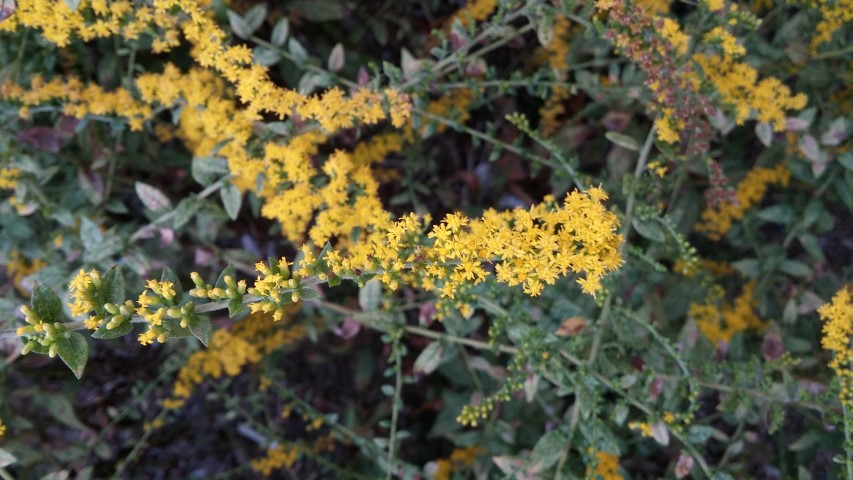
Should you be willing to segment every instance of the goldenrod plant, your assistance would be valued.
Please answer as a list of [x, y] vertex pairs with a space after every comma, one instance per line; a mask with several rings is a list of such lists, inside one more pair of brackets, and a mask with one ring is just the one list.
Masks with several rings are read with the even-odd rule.
[[341, 0], [270, 2], [223, 0], [0, 0], [0, 478], [387, 478], [414, 479], [853, 478], [852, 297], [853, 158], [850, 151], [851, 1], [601, 0]]

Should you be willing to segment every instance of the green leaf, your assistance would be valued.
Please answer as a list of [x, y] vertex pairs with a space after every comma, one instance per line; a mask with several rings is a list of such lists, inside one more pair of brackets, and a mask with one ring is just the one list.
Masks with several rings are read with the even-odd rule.
[[192, 158], [191, 169], [191, 174], [196, 181], [203, 186], [207, 186], [228, 173], [227, 161], [224, 157], [214, 156], [198, 156]]
[[294, 62], [301, 65], [307, 60], [308, 56], [307, 52], [300, 42], [294, 38], [290, 38], [288, 42], [288, 50], [293, 57]]
[[80, 225], [80, 238], [84, 248], [87, 251], [91, 251], [98, 250], [104, 242], [104, 236], [97, 224], [85, 217], [82, 217]]
[[130, 321], [126, 321], [111, 330], [106, 328], [107, 321], [92, 333], [92, 337], [98, 339], [112, 339], [121, 337], [128, 334], [133, 330], [133, 326]]
[[327, 65], [329, 71], [334, 72], [338, 72], [343, 69], [345, 62], [345, 51], [343, 46], [341, 43], [337, 43], [332, 49], [328, 58]]
[[186, 197], [176, 206], [174, 213], [173, 228], [179, 229], [191, 220], [194, 214], [201, 208], [202, 204], [196, 197]]
[[99, 297], [103, 303], [111, 303], [118, 306], [122, 305], [126, 301], [125, 281], [120, 267], [116, 265], [105, 274], [102, 279], [102, 285]]
[[344, 1], [338, 0], [293, 0], [288, 4], [292, 10], [297, 10], [302, 15], [310, 21], [319, 22], [340, 20], [345, 17], [347, 12]]
[[229, 183], [223, 186], [220, 190], [220, 195], [226, 212], [231, 220], [237, 220], [242, 203], [242, 196], [238, 189], [234, 185]]
[[689, 428], [688, 435], [688, 441], [695, 444], [704, 444], [712, 436], [714, 432], [714, 428], [708, 426], [700, 425], [694, 425]]
[[17, 461], [17, 458], [8, 451], [4, 449], [0, 449], [0, 468], [3, 468], [13, 464]]
[[850, 171], [853, 171], [853, 153], [848, 151], [838, 156], [838, 160], [844, 168]]
[[353, 318], [360, 323], [368, 327], [378, 331], [387, 332], [391, 331], [398, 322], [395, 316], [389, 312], [375, 311], [371, 312], [357, 312], [353, 314]]
[[52, 323], [61, 321], [62, 315], [62, 303], [60, 299], [52, 289], [46, 286], [41, 281], [35, 281], [31, 298], [31, 308], [40, 319], [44, 322], [48, 322]]
[[789, 205], [780, 204], [778, 205], [773, 205], [763, 209], [758, 213], [758, 217], [768, 222], [787, 225], [797, 221], [798, 215]]
[[626, 149], [633, 151], [639, 151], [640, 147], [639, 143], [633, 138], [627, 135], [615, 132], [605, 132], [605, 137], [611, 142]]
[[275, 45], [280, 47], [284, 45], [287, 39], [289, 32], [289, 21], [287, 17], [282, 17], [276, 24], [273, 29], [271, 38], [271, 42]]
[[235, 12], [228, 10], [227, 15], [230, 26], [235, 35], [244, 40], [251, 37], [253, 31], [245, 19]]
[[665, 234], [659, 223], [653, 219], [644, 219], [637, 217], [632, 220], [632, 224], [639, 234], [644, 237], [655, 242], [662, 243], [665, 241]]
[[557, 462], [565, 447], [566, 443], [566, 435], [560, 430], [553, 430], [547, 433], [538, 440], [531, 453], [529, 461], [531, 465], [531, 470], [535, 472], [541, 472], [549, 468]]
[[280, 54], [274, 49], [258, 46], [253, 49], [253, 58], [255, 63], [265, 66], [271, 66], [277, 64], [282, 58]]
[[88, 344], [84, 336], [76, 332], [68, 332], [57, 340], [58, 345], [58, 354], [63, 361], [71, 370], [79, 380], [82, 376], [88, 357]]
[[225, 269], [221, 272], [216, 281], [214, 285], [217, 288], [226, 289], [227, 285], [225, 281], [225, 277], [229, 276], [236, 281], [237, 277], [236, 274], [236, 270], [233, 264], [229, 263]]
[[772, 146], [773, 134], [772, 126], [767, 122], [756, 123], [755, 132], [761, 143], [768, 147]]
[[193, 319], [193, 321], [189, 322], [189, 330], [206, 348], [208, 346], [211, 336], [212, 328], [210, 320], [206, 317], [202, 316], [198, 316]]
[[176, 293], [175, 298], [175, 303], [179, 303], [182, 297], [183, 292], [182, 285], [179, 279], [175, 273], [168, 267], [164, 267], [162, 272], [160, 282], [171, 282], [173, 285]]
[[248, 309], [245, 304], [242, 303], [241, 299], [231, 299], [228, 304], [229, 318], [233, 318], [243, 313]]
[[167, 333], [170, 338], [184, 338], [193, 336], [193, 334], [189, 328], [185, 328], [180, 326], [180, 321], [176, 319], [164, 319], [162, 324], [163, 330]]
[[382, 289], [381, 282], [377, 279], [370, 279], [359, 291], [359, 304], [363, 311], [369, 312], [377, 310], [381, 297]]
[[440, 342], [436, 341], [429, 344], [419, 355], [415, 361], [413, 369], [416, 372], [423, 372], [427, 374], [431, 373], [437, 369], [443, 359], [444, 349]]
[[155, 187], [142, 182], [136, 181], [135, 188], [137, 194], [145, 207], [155, 212], [171, 209], [171, 203], [167, 196]]
[[803, 278], [809, 278], [813, 273], [812, 269], [806, 264], [800, 261], [787, 259], [780, 264], [779, 269], [783, 272], [791, 276]]
[[265, 4], [261, 3], [251, 8], [243, 17], [244, 20], [249, 28], [251, 33], [254, 33], [262, 25], [267, 13], [267, 8]]

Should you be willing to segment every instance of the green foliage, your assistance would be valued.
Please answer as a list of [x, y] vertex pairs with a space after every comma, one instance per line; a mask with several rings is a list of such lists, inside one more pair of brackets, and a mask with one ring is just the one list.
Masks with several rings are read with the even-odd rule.
[[[362, 2], [325, 1], [197, 3], [225, 34], [215, 41], [234, 49], [199, 62], [200, 47], [166, 22], [129, 39], [123, 31], [58, 45], [45, 28], [19, 22], [0, 32], [0, 221], [0, 476], [19, 478], [181, 477], [242, 478], [263, 474], [316, 478], [749, 478], [770, 472], [782, 478], [853, 478], [849, 415], [837, 398], [843, 387], [831, 368], [816, 310], [852, 280], [853, 156], [850, 151], [849, 23], [819, 43], [845, 1], [786, 4], [715, 2], [470, 1]], [[477, 258], [489, 275], [481, 283], [472, 277], [450, 297], [423, 281], [423, 246], [411, 242], [411, 258], [374, 258], [340, 275], [337, 256], [394, 236], [374, 226], [407, 214], [430, 215], [424, 238], [451, 212], [475, 219], [514, 207], [562, 201], [567, 193], [597, 186], [609, 195], [605, 205], [620, 219], [622, 265], [593, 297], [582, 292], [576, 275], [559, 278], [535, 297], [495, 280], [498, 258]], [[200, 76], [170, 104], [154, 103], [138, 129], [130, 112], [144, 94], [137, 78], [169, 69]], [[287, 97], [323, 99], [335, 85], [347, 100], [367, 91], [376, 95], [376, 121], [365, 121], [344, 104], [277, 111]], [[35, 2], [80, 13], [86, 25], [103, 16], [90, 2], [0, 1], [0, 6], [25, 15]], [[86, 294], [92, 310], [75, 317], [69, 288], [79, 270], [104, 272]], [[85, 101], [67, 84], [55, 96], [37, 92], [39, 83], [74, 79], [101, 88]], [[701, 55], [729, 55], [746, 73], [715, 83], [728, 70], [703, 71]], [[173, 286], [175, 294], [145, 312], [138, 308], [151, 279]], [[393, 127], [390, 91], [405, 95], [408, 117]], [[278, 275], [278, 298], [255, 293], [255, 278]], [[177, 4], [161, 12], [180, 26], [193, 17]], [[252, 58], [225, 73], [215, 62], [245, 53]], [[146, 2], [133, 2], [117, 24], [126, 28]], [[809, 98], [803, 109], [778, 106], [800, 91]], [[242, 82], [262, 75], [287, 94]], [[380, 208], [374, 223], [357, 216], [374, 200]], [[735, 46], [706, 36], [719, 26], [731, 35]], [[327, 130], [324, 116], [359, 120]], [[317, 132], [324, 137], [312, 150], [298, 143]], [[761, 114], [779, 107], [782, 129]], [[154, 50], [172, 32], [181, 46]], [[676, 52], [681, 31], [689, 35], [687, 54]], [[177, 88], [163, 77], [156, 89], [165, 96]], [[335, 150], [350, 155], [344, 169], [333, 162]], [[544, 239], [531, 247], [543, 257], [551, 248]], [[355, 218], [358, 227], [321, 236]], [[137, 344], [150, 328], [161, 341]], [[343, 179], [337, 195], [316, 194]], [[129, 93], [110, 110], [109, 93]], [[50, 363], [21, 350], [62, 359]], [[275, 200], [286, 215], [269, 215]], [[267, 257], [268, 274], [253, 266]], [[743, 45], [745, 57], [726, 52]], [[151, 322], [160, 307], [162, 324]]]

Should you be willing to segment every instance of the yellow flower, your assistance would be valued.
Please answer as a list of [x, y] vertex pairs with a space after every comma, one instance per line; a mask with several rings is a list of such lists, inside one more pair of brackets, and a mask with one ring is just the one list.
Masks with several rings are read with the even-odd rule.
[[821, 319], [824, 323], [822, 331], [823, 335], [821, 343], [823, 348], [833, 353], [833, 357], [829, 364], [839, 378], [841, 387], [839, 396], [843, 405], [848, 408], [853, 407], [853, 369], [850, 368], [853, 361], [853, 351], [851, 351], [850, 343], [853, 336], [853, 300], [848, 287], [839, 290], [829, 303], [823, 305], [818, 310]]
[[724, 201], [714, 208], [706, 208], [701, 214], [701, 222], [695, 226], [696, 230], [705, 234], [713, 240], [720, 240], [729, 230], [733, 222], [742, 220], [748, 210], [761, 201], [769, 187], [774, 185], [787, 186], [791, 175], [790, 171], [785, 163], [780, 163], [775, 168], [756, 167], [749, 171], [744, 178], [738, 185], [735, 192], [735, 201]]

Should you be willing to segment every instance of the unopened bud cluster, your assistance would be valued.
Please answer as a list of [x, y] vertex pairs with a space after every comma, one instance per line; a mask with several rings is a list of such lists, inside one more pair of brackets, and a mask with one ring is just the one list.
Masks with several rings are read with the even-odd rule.
[[22, 305], [20, 309], [25, 316], [25, 320], [28, 325], [17, 328], [17, 336], [27, 336], [28, 340], [22, 350], [21, 354], [27, 354], [39, 345], [48, 348], [48, 354], [52, 359], [57, 355], [59, 345], [56, 342], [60, 337], [66, 331], [66, 327], [60, 322], [47, 322], [42, 319], [28, 306]]
[[197, 272], [191, 272], [191, 278], [196, 286], [187, 293], [190, 295], [199, 298], [207, 298], [211, 300], [226, 300], [241, 299], [247, 293], [247, 286], [245, 280], [235, 281], [234, 277], [228, 275], [224, 276], [225, 288], [218, 287], [205, 283], [201, 277]]

